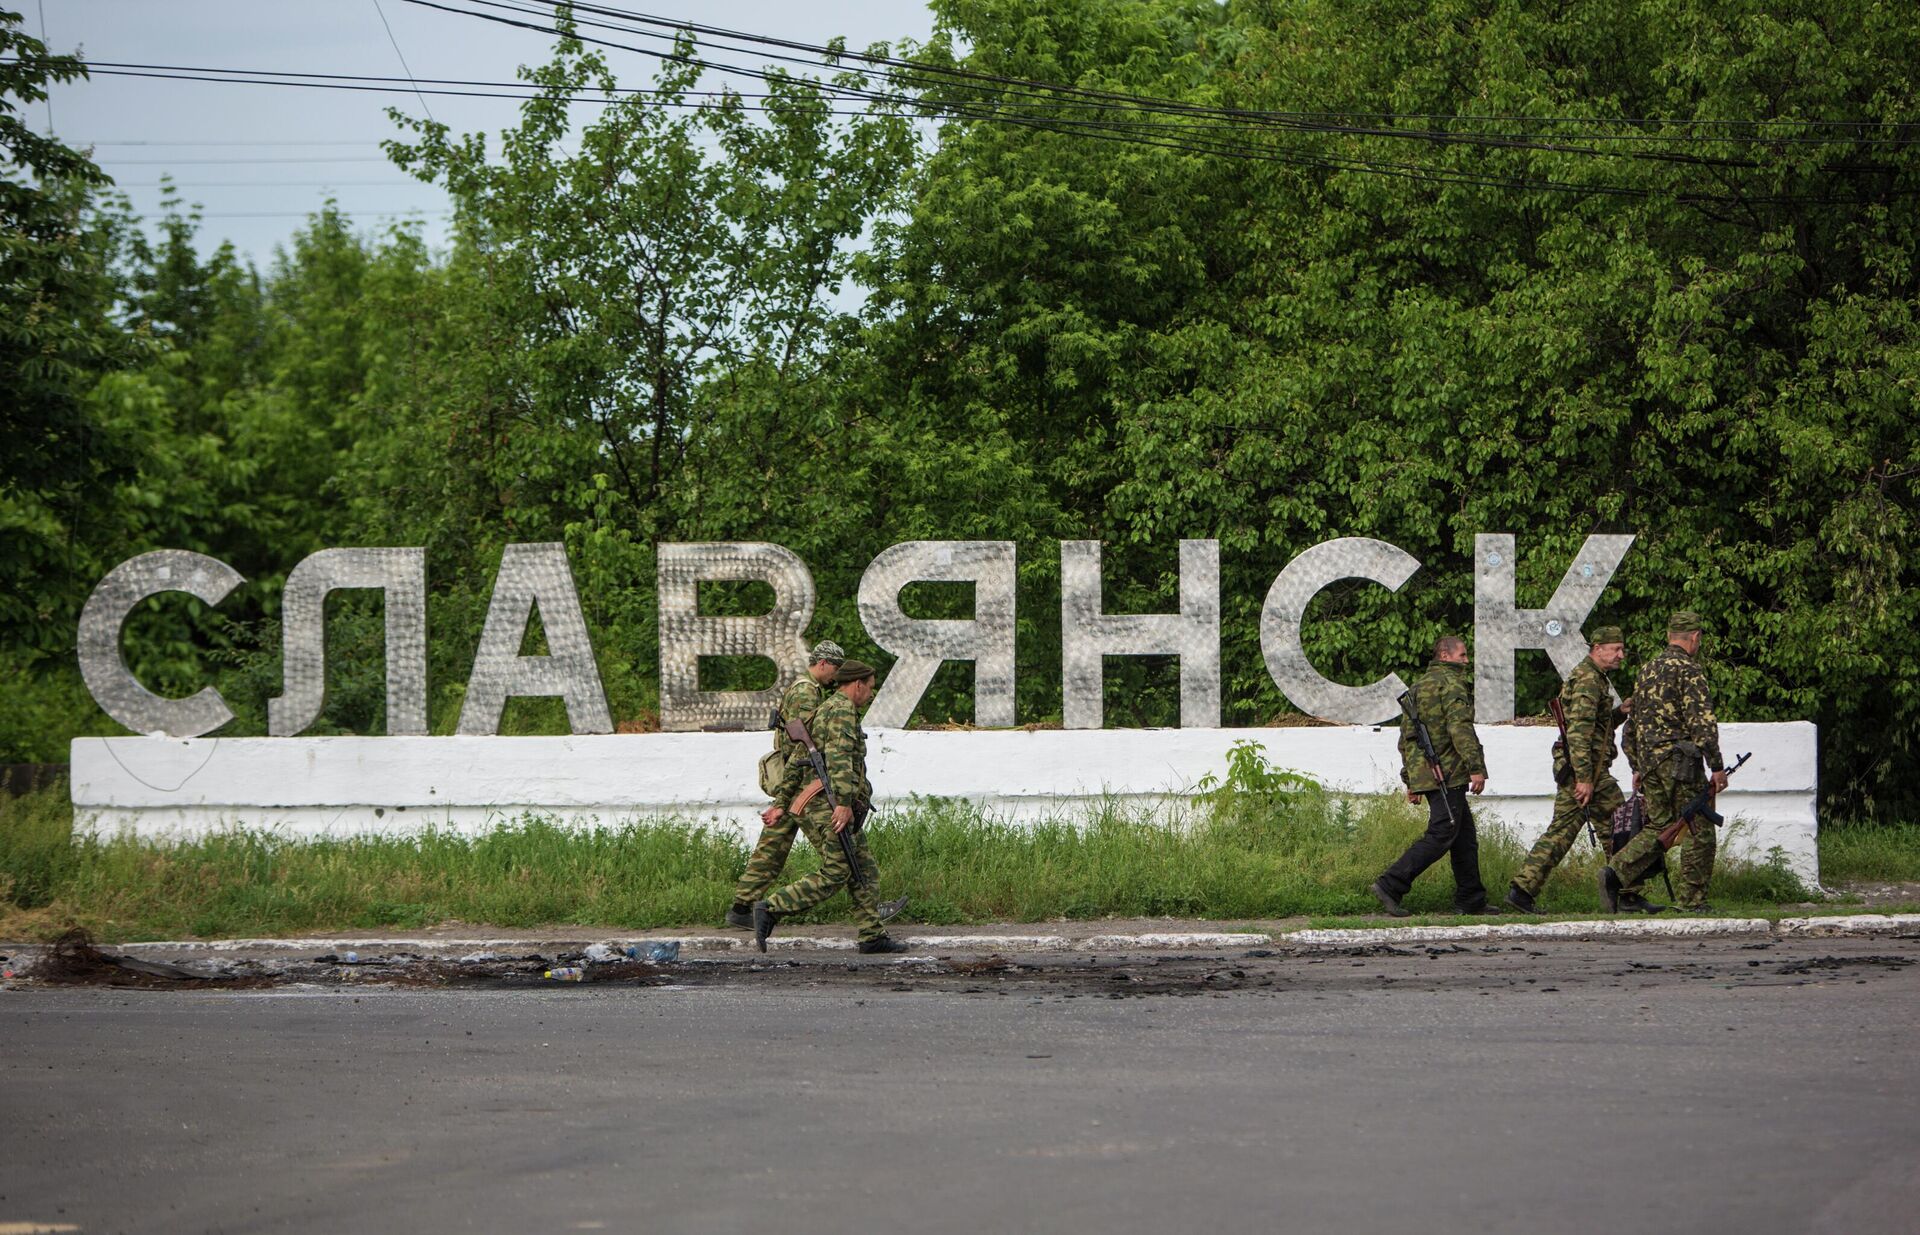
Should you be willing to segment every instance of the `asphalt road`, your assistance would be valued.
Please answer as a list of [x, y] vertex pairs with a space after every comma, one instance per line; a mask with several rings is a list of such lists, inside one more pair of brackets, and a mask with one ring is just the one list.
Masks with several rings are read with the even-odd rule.
[[695, 966], [666, 984], [445, 990], [292, 986], [254, 992], [16, 989], [0, 993], [0, 1232], [63, 1224], [79, 1231], [481, 1232], [1148, 1231], [1878, 1232], [1920, 1230], [1920, 940], [1608, 943], [1321, 956], [1018, 960], [1030, 968], [918, 978], [883, 958], [818, 957], [762, 970]]

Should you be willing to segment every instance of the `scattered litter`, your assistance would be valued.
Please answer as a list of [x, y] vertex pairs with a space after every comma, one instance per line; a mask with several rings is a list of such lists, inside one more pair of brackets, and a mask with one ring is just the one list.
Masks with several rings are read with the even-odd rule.
[[565, 982], [581, 982], [585, 980], [586, 974], [583, 968], [575, 966], [566, 966], [546, 970], [542, 976], [549, 980]]
[[625, 950], [625, 955], [632, 959], [654, 963], [669, 963], [678, 960], [681, 945], [679, 940], [631, 944]]

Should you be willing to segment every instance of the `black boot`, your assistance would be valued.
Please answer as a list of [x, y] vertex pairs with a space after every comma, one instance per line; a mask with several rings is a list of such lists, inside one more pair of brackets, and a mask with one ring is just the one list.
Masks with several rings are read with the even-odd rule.
[[1647, 900], [1644, 896], [1637, 894], [1621, 894], [1618, 899], [1620, 911], [1640, 913], [1650, 915], [1664, 912], [1667, 907]]
[[1385, 887], [1381, 880], [1377, 880], [1372, 884], [1370, 889], [1383, 906], [1388, 914], [1393, 917], [1404, 917], [1411, 916], [1411, 912], [1405, 909], [1400, 903], [1399, 899], [1391, 894]]
[[879, 904], [877, 915], [881, 923], [890, 922], [907, 907], [909, 896], [904, 895], [894, 900]]
[[903, 953], [910, 950], [907, 944], [883, 934], [871, 940], [863, 940], [858, 943], [857, 951], [862, 954]]
[[1616, 872], [1609, 866], [1603, 866], [1600, 871], [1599, 882], [1602, 910], [1607, 913], [1620, 913], [1620, 881]]
[[767, 900], [760, 900], [755, 902], [752, 908], [752, 926], [756, 948], [763, 953], [767, 951], [766, 943], [781, 915], [770, 910]]
[[729, 907], [725, 915], [725, 924], [730, 927], [751, 930], [753, 926], [752, 906], [748, 904], [735, 903]]
[[1537, 908], [1533, 896], [1515, 885], [1510, 885], [1504, 897], [1505, 902], [1519, 912], [1541, 916], [1545, 911]]

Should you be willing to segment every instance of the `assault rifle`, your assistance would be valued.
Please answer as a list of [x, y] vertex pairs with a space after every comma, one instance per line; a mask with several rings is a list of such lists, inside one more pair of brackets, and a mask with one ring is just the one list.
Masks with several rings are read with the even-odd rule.
[[[1571, 783], [1578, 784], [1577, 778], [1571, 765], [1571, 749], [1565, 710], [1561, 698], [1557, 696], [1549, 701], [1549, 709], [1558, 727], [1559, 739], [1552, 749], [1558, 757], [1555, 762], [1554, 772], [1556, 784], [1564, 787]], [[1585, 824], [1590, 840], [1602, 853], [1606, 852], [1595, 829], [1590, 812], [1591, 800], [1582, 806], [1582, 819]]]
[[1430, 733], [1418, 713], [1412, 700], [1411, 690], [1399, 695], [1397, 700], [1411, 724], [1414, 738], [1426, 762], [1430, 774], [1439, 785], [1439, 792], [1449, 824], [1456, 827], [1458, 823], [1453, 810], [1445, 771], [1441, 764]]
[[[1724, 817], [1713, 808], [1714, 796], [1713, 787], [1710, 780], [1701, 790], [1659, 834], [1659, 843], [1663, 851], [1671, 848], [1678, 844], [1682, 835], [1696, 818], [1706, 818], [1716, 829], [1725, 823]], [[1729, 777], [1751, 758], [1751, 752], [1739, 756], [1735, 764], [1724, 771]]]
[[[787, 736], [804, 747], [823, 792], [832, 808], [837, 810], [841, 804], [831, 784], [825, 757], [802, 722], [796, 718], [785, 721], [784, 729]], [[846, 828], [836, 833], [842, 853], [850, 868], [851, 878], [856, 885], [865, 888], [871, 886], [869, 878], [858, 858], [851, 833], [863, 824], [867, 811], [858, 803], [848, 803], [854, 814], [854, 819]]]

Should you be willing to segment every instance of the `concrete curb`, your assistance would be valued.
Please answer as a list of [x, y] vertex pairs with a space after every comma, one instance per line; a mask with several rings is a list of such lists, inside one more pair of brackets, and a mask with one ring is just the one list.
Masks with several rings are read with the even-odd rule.
[[[1180, 931], [1099, 934], [1079, 938], [1057, 933], [902, 934], [897, 937], [916, 951], [1121, 953], [1135, 951], [1270, 947], [1333, 949], [1389, 944], [1533, 942], [1579, 939], [1642, 939], [1741, 936], [1781, 938], [1882, 935], [1920, 930], [1920, 914], [1863, 914], [1793, 918], [1772, 922], [1759, 918], [1675, 918], [1299, 930], [1281, 933]], [[436, 955], [488, 952], [505, 954], [584, 947], [588, 940], [514, 938], [426, 938], [404, 937], [256, 939], [135, 943], [115, 948], [124, 952], [192, 953], [402, 951]], [[647, 936], [643, 942], [679, 942], [685, 952], [734, 954], [752, 951], [752, 938], [744, 933]], [[854, 951], [856, 941], [848, 936], [776, 935], [768, 941], [770, 951]]]

